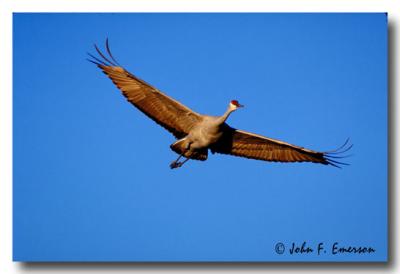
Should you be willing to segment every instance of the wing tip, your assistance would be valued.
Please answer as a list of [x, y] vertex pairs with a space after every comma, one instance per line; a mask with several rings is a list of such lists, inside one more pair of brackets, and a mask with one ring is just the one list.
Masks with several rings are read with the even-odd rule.
[[353, 144], [350, 143], [350, 138], [347, 138], [344, 144], [342, 145], [338, 148], [332, 151], [324, 152], [323, 154], [324, 164], [333, 166], [338, 168], [342, 168], [344, 166], [348, 166], [351, 164], [344, 162], [337, 160], [347, 158], [353, 156], [352, 154], [348, 155], [344, 155], [344, 153], [348, 152], [352, 147], [353, 149]]
[[87, 60], [95, 64], [100, 67], [104, 66], [113, 67], [121, 67], [114, 57], [113, 56], [110, 49], [108, 36], [106, 39], [105, 47], [108, 56], [102, 52], [96, 44], [93, 45], [99, 57], [97, 57], [90, 53], [86, 53], [89, 55], [90, 59], [88, 57]]

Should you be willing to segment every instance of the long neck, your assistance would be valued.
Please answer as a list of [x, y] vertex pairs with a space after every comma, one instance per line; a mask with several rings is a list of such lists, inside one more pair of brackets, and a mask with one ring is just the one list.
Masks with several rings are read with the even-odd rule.
[[221, 116], [220, 116], [218, 120], [219, 120], [220, 124], [224, 123], [232, 112], [235, 110], [230, 107], [229, 106], [225, 113]]

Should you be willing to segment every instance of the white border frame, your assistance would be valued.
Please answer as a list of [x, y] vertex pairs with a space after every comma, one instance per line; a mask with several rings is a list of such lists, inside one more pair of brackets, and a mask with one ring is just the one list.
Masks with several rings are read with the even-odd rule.
[[[396, 140], [398, 135], [398, 112], [396, 108], [399, 102], [397, 83], [399, 59], [396, 52], [399, 36], [400, 1], [390, 0], [253, 0], [105, 0], [98, 1], [92, 0], [56, 0], [52, 1], [14, 0], [4, 0], [1, 5], [0, 12], [0, 31], [1, 35], [0, 52], [1, 71], [0, 76], [0, 205], [0, 247], [0, 264], [1, 272], [9, 274], [18, 273], [62, 273], [129, 273], [133, 271], [157, 273], [162, 272], [235, 272], [249, 273], [247, 272], [288, 272], [319, 273], [323, 271], [330, 272], [350, 273], [387, 272], [391, 273], [398, 272], [398, 251], [399, 241], [395, 233], [398, 229], [396, 215], [399, 211], [397, 199], [398, 189], [396, 185], [398, 177], [395, 165], [399, 151]], [[389, 110], [390, 134], [389, 140], [391, 152], [389, 153], [391, 173], [389, 175], [390, 180], [389, 193], [390, 241], [389, 264], [312, 264], [307, 263], [257, 264], [36, 264], [12, 263], [12, 12], [129, 12], [388, 12], [390, 29], [390, 83]]]

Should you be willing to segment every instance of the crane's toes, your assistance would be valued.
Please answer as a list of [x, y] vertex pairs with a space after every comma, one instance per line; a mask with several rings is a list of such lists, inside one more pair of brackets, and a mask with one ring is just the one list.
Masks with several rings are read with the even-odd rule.
[[182, 162], [177, 162], [175, 161], [170, 164], [170, 168], [173, 169], [181, 167], [183, 164]]
[[177, 162], [175, 161], [171, 163], [170, 166], [171, 169], [177, 168], [182, 166], [182, 163], [181, 162]]

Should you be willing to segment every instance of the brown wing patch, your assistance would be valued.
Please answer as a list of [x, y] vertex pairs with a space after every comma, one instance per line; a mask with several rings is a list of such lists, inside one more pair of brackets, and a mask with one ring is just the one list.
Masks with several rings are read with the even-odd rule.
[[96, 46], [96, 49], [102, 59], [100, 59], [92, 55], [93, 60], [89, 60], [97, 65], [112, 81], [127, 99], [132, 104], [150, 118], [173, 134], [178, 139], [182, 138], [188, 134], [192, 127], [202, 119], [200, 115], [178, 102], [129, 72], [117, 64], [110, 51], [107, 42], [106, 47], [109, 55], [108, 59]]
[[[307, 149], [277, 140], [276, 140], [259, 135], [235, 129], [225, 124], [223, 127], [224, 133], [222, 137], [210, 150], [213, 152], [232, 155], [252, 159], [276, 162], [307, 162], [320, 163], [326, 165], [332, 165], [338, 167], [343, 164], [346, 165], [346, 163], [341, 163], [331, 158], [341, 158], [332, 154], [337, 153], [341, 153], [349, 150], [352, 146], [347, 147], [344, 151], [338, 151], [333, 153], [325, 152], [320, 152]], [[347, 145], [347, 140], [345, 144], [341, 149]]]

